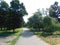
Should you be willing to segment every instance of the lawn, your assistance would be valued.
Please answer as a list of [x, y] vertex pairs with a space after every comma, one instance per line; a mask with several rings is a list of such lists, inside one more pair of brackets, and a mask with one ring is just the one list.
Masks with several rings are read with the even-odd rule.
[[13, 30], [9, 31], [0, 31], [0, 42], [5, 43], [2, 45], [15, 45], [16, 42], [22, 33], [23, 29], [21, 28], [19, 28], [14, 31], [16, 32], [11, 31]]
[[40, 38], [43, 39], [43, 40], [51, 45], [60, 45], [60, 31], [57, 31], [52, 34], [54, 35], [46, 34], [45, 34], [40, 31], [31, 31]]

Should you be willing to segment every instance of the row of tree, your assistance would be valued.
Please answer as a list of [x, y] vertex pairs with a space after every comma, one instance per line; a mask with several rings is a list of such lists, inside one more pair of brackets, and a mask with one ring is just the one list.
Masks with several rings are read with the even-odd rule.
[[27, 15], [26, 9], [23, 3], [20, 3], [19, 0], [12, 0], [10, 3], [10, 7], [5, 1], [1, 1], [0, 4], [0, 25], [1, 31], [3, 27], [5, 29], [3, 30], [9, 29], [13, 29], [13, 31], [17, 28], [22, 27], [24, 21], [23, 18], [24, 15]]
[[49, 11], [49, 15], [47, 15], [43, 17], [43, 16], [40, 10], [39, 10], [33, 14], [33, 16], [28, 19], [27, 25], [28, 27], [36, 30], [37, 31], [43, 31], [44, 34], [44, 32], [51, 33], [52, 35], [53, 32], [59, 30], [60, 28], [60, 26], [56, 25], [59, 24], [58, 20], [56, 19], [60, 19], [57, 17], [59, 17], [59, 13], [60, 14], [58, 9], [59, 9], [57, 5], [58, 5], [58, 2], [55, 2], [54, 5], [51, 6], [48, 11]]

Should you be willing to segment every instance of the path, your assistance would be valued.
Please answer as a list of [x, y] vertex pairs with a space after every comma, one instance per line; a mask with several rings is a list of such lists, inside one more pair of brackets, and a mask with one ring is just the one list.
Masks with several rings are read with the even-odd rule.
[[49, 45], [35, 35], [32, 35], [34, 34], [27, 29], [25, 27], [24, 30], [21, 36], [15, 45]]

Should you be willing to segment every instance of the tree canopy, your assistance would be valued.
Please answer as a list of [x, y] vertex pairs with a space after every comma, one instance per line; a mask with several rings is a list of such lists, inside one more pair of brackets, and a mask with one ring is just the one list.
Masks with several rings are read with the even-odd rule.
[[12, 0], [10, 3], [10, 7], [5, 1], [1, 1], [0, 6], [0, 21], [1, 19], [0, 23], [1, 31], [3, 27], [5, 30], [5, 28], [9, 29], [13, 29], [13, 31], [17, 28], [22, 27], [24, 20], [23, 21], [23, 16], [28, 14], [24, 5], [24, 3], [20, 3], [19, 0]]

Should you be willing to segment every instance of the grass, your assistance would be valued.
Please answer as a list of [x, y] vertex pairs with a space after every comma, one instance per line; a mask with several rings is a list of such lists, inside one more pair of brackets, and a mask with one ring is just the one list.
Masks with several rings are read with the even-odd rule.
[[53, 33], [53, 35], [42, 33], [44, 32], [38, 31], [31, 31], [40, 38], [42, 39], [51, 45], [60, 45], [60, 31], [57, 31]]
[[6, 43], [10, 43], [9, 42], [12, 44], [10, 45], [15, 45], [16, 42], [22, 33], [23, 29], [22, 28], [18, 28], [17, 30], [16, 28], [14, 33], [13, 30], [9, 31], [0, 31], [0, 37], [6, 37], [10, 36], [14, 36], [17, 37], [12, 40], [13, 41], [6, 41]]
[[20, 29], [18, 29], [18, 33], [15, 34], [15, 36], [18, 36], [13, 40], [12, 41], [11, 45], [15, 45], [16, 42], [19, 38], [22, 33], [22, 28]]

